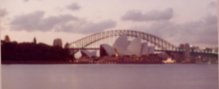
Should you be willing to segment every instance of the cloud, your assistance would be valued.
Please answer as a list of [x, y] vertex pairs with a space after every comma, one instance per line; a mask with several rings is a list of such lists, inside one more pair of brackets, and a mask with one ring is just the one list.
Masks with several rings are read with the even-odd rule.
[[187, 43], [187, 42], [191, 44], [197, 45], [208, 46], [206, 45], [217, 46], [218, 44], [218, 33], [217, 28], [218, 30], [217, 23], [218, 25], [217, 16], [214, 16], [210, 15], [198, 21], [184, 23], [182, 24], [178, 24], [168, 21], [160, 21], [156, 22], [149, 27], [142, 26], [135, 28], [145, 32], [153, 34], [169, 41], [172, 43], [178, 43], [176, 44], [183, 43]]
[[133, 10], [129, 11], [123, 16], [122, 17], [121, 19], [127, 21], [154, 21], [167, 20], [171, 19], [173, 16], [173, 12], [172, 8], [168, 8], [168, 9], [161, 11], [154, 10], [147, 13], [142, 13], [142, 12], [137, 10]]
[[213, 1], [209, 3], [209, 7], [216, 8], [218, 7], [218, 1]]
[[94, 33], [102, 31], [106, 29], [112, 28], [116, 26], [116, 22], [115, 22], [111, 20], [107, 20], [95, 23], [94, 22], [90, 22], [85, 20], [80, 20], [82, 21], [78, 21], [73, 23], [67, 24], [63, 24], [63, 25], [59, 27], [57, 31], [71, 32], [83, 34]]
[[20, 16], [15, 17], [11, 23], [11, 25], [13, 29], [14, 30], [18, 30], [35, 31], [45, 31], [52, 30], [55, 26], [59, 24], [68, 22], [72, 20], [76, 20], [79, 19], [75, 17], [70, 15], [63, 15], [47, 17], [47, 18], [44, 17], [45, 13], [42, 11], [36, 11], [36, 12]]
[[24, 0], [24, 2], [28, 2], [30, 0]]
[[67, 6], [67, 8], [73, 11], [81, 9], [80, 8], [80, 6], [76, 3], [72, 3], [71, 5]]
[[17, 31], [22, 30], [31, 32], [32, 31], [56, 31], [69, 32], [73, 32], [83, 34], [91, 33], [96, 32], [102, 31], [106, 29], [115, 27], [117, 23], [111, 20], [106, 20], [98, 22], [93, 22], [78, 18], [71, 15], [61, 15], [55, 16], [45, 17], [45, 13], [42, 11], [37, 11], [32, 13], [19, 16], [16, 17], [12, 20], [11, 25], [12, 30], [16, 30]]
[[0, 18], [6, 16], [7, 15], [7, 11], [4, 9], [0, 9]]
[[8, 14], [6, 10], [4, 9], [0, 9], [0, 30], [3, 30], [4, 28], [4, 24], [3, 20], [6, 15]]

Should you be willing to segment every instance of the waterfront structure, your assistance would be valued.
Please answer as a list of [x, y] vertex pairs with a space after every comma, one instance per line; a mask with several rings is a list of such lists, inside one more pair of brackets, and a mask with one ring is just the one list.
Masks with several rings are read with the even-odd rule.
[[114, 56], [116, 53], [114, 48], [107, 44], [101, 44], [100, 47], [100, 57], [107, 56]]
[[128, 40], [128, 39], [126, 35], [123, 35], [119, 37], [115, 42], [113, 46], [115, 48], [117, 55], [121, 56], [129, 54], [128, 53], [127, 48], [130, 43]]
[[186, 44], [180, 44], [179, 49], [183, 50], [184, 52], [183, 51], [184, 57], [184, 62], [186, 63], [189, 62], [187, 63], [191, 62], [190, 57], [190, 53], [191, 49], [190, 51], [190, 46], [187, 42]]
[[88, 57], [89, 58], [98, 56], [96, 55], [96, 51], [92, 51], [82, 50], [80, 51], [83, 58], [84, 57]]
[[140, 55], [141, 57], [141, 51], [142, 47], [141, 44], [142, 46], [141, 42], [141, 38], [137, 37], [139, 38], [136, 38], [130, 42], [130, 43], [127, 48], [128, 55], [135, 55], [139, 57]]
[[115, 55], [120, 56], [128, 56], [126, 55], [133, 56], [131, 55], [135, 56], [140, 57], [140, 56], [154, 53], [154, 47], [152, 46], [148, 46], [146, 42], [144, 43], [141, 42], [141, 38], [136, 38], [132, 40], [128, 40], [126, 35], [121, 35], [123, 36], [119, 36], [116, 40], [113, 46], [112, 46], [105, 44], [101, 44], [100, 47], [100, 54], [101, 58], [103, 56], [111, 56]]
[[167, 60], [163, 60], [163, 63], [168, 64], [172, 64], [176, 62], [176, 61], [170, 58], [165, 59]]
[[141, 51], [141, 55], [148, 55], [154, 53], [155, 49], [153, 46], [148, 46], [148, 44], [146, 43], [142, 43], [141, 47], [142, 47]]

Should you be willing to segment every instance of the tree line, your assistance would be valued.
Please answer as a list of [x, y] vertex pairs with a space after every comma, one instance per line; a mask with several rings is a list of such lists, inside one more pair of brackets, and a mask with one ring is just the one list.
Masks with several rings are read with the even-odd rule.
[[63, 48], [58, 46], [50, 46], [46, 44], [42, 43], [30, 42], [19, 43], [15, 42], [11, 42], [3, 40], [1, 42], [1, 50], [2, 64], [35, 64], [39, 63], [40, 64], [62, 63], [69, 63], [74, 60], [72, 56], [67, 48]]

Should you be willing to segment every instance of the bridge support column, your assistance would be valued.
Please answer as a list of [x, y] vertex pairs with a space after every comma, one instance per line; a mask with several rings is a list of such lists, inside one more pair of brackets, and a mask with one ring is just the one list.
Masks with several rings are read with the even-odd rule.
[[184, 49], [183, 56], [184, 54], [184, 59], [183, 63], [191, 63], [190, 51], [190, 47], [189, 44], [183, 44], [182, 46], [181, 44], [183, 51]]
[[191, 62], [190, 57], [190, 51], [189, 50], [185, 50], [184, 53], [184, 59], [186, 63], [190, 63]]

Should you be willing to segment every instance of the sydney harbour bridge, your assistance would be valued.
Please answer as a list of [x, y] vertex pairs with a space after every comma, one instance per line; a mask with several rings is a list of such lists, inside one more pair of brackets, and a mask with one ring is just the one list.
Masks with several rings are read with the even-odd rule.
[[[68, 48], [70, 48], [71, 49], [73, 54], [83, 49], [84, 50], [99, 50], [99, 48], [97, 47], [91, 47], [89, 46], [102, 41], [104, 42], [103, 43], [107, 44], [107, 43], [111, 42], [112, 38], [113, 38], [125, 35], [130, 38], [141, 38], [141, 40], [146, 42], [154, 46], [156, 51], [166, 52], [167, 53], [174, 56], [175, 55], [179, 55], [179, 54], [184, 56], [188, 54], [191, 56], [188, 56], [192, 58], [199, 57], [203, 57], [212, 59], [217, 60], [218, 53], [216, 51], [202, 50], [198, 50], [190, 48], [181, 48], [159, 37], [148, 33], [137, 31], [125, 29], [123, 30], [115, 30], [107, 31], [96, 33], [93, 34], [85, 37], [81, 39], [75, 41], [71, 43], [69, 43]], [[104, 41], [102, 40], [107, 40], [106, 39], [109, 41]], [[99, 45], [101, 44], [96, 44]]]

